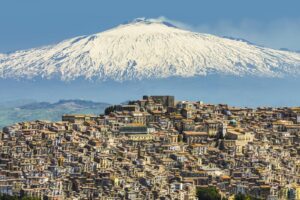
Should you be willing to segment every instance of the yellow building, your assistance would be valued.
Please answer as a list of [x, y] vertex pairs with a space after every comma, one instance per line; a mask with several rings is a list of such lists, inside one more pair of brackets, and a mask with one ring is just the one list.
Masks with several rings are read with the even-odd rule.
[[128, 139], [132, 141], [149, 141], [153, 139], [153, 136], [150, 134], [130, 134], [132, 135], [128, 135]]

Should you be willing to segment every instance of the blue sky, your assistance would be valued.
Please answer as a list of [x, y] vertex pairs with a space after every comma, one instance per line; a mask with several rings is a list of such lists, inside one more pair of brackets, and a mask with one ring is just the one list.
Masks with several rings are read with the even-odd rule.
[[226, 36], [241, 37], [258, 44], [274, 48], [288, 48], [294, 50], [300, 50], [300, 0], [253, 0], [249, 1], [237, 0], [211, 0], [207, 1], [193, 0], [186, 1], [172, 0], [151, 0], [146, 1], [140, 0], [106, 0], [108, 1], [95, 0], [0, 0], [0, 52], [2, 53], [45, 45], [57, 42], [71, 37], [99, 32], [115, 26], [121, 23], [140, 17], [155, 18], [162, 17], [171, 22], [190, 30], [210, 33], [222, 36]]

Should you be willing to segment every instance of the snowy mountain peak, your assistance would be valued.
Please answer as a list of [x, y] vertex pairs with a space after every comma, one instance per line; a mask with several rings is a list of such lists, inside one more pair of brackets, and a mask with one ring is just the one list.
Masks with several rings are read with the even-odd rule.
[[162, 78], [176, 76], [187, 77], [211, 74], [224, 74], [240, 76], [265, 76], [269, 77], [288, 76], [298, 76], [300, 72], [300, 54], [296, 53], [271, 49], [257, 46], [242, 40], [234, 40], [180, 29], [161, 20], [139, 18], [129, 23], [121, 25], [103, 32], [91, 35], [78, 37], [63, 41], [57, 44], [43, 47], [20, 51], [9, 54], [0, 54], [0, 77], [17, 79], [24, 78], [30, 79], [40, 77], [50, 79], [55, 77], [64, 80], [73, 80], [79, 78], [105, 80], [110, 79], [119, 81], [137, 79]]
[[160, 18], [156, 19], [152, 18], [148, 18], [142, 17], [141, 18], [137, 18], [127, 23], [124, 24], [132, 24], [130, 25], [139, 23], [142, 24], [158, 24], [165, 25], [171, 27], [177, 28], [178, 27], [174, 25], [169, 22], [166, 21]]
[[136, 18], [124, 24], [129, 24], [142, 23], [146, 24], [157, 23], [162, 23], [163, 21], [158, 19], [154, 19], [142, 17], [138, 18]]

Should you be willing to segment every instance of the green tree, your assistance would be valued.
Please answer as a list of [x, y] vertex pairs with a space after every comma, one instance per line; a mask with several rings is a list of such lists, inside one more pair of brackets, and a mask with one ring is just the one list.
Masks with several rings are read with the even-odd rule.
[[215, 187], [209, 187], [207, 188], [198, 188], [197, 191], [197, 198], [200, 200], [222, 200], [222, 197], [221, 196]]
[[14, 196], [12, 196], [5, 194], [0, 194], [0, 200], [18, 200], [18, 197]]
[[240, 194], [236, 194], [234, 198], [236, 200], [250, 200], [249, 197], [246, 196], [246, 195], [239, 193]]
[[236, 194], [234, 198], [236, 200], [260, 200], [258, 198], [252, 197], [249, 195], [247, 195], [239, 193], [240, 194]]
[[20, 200], [40, 200], [40, 198], [36, 197], [22, 197], [22, 199]]
[[0, 194], [0, 200], [40, 200], [40, 198], [36, 197], [30, 197], [26, 196], [22, 197], [13, 196], [5, 194]]

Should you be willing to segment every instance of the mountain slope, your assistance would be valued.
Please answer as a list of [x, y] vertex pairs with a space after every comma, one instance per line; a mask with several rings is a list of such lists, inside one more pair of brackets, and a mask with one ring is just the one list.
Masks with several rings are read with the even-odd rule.
[[78, 78], [120, 81], [138, 79], [163, 78], [175, 76], [184, 77], [212, 74], [223, 74], [241, 76], [247, 75], [273, 77], [292, 76], [298, 76], [300, 72], [300, 54], [298, 53], [277, 50], [256, 46], [246, 42], [199, 33], [182, 30], [164, 22], [158, 22], [151, 20], [136, 20], [132, 22], [94, 35], [78, 37], [53, 45], [16, 52], [9, 54], [0, 54], [0, 77], [17, 79], [45, 78], [57, 78], [63, 80], [73, 80]]
[[43, 102], [34, 102], [17, 106], [12, 105], [8, 106], [9, 102], [4, 106], [0, 105], [0, 128], [14, 123], [22, 121], [45, 120], [57, 121], [61, 120], [61, 116], [64, 114], [79, 113], [89, 114], [93, 114], [97, 115], [103, 113], [105, 108], [110, 105], [106, 103], [100, 103], [91, 101], [79, 100], [61, 100], [55, 103]]

